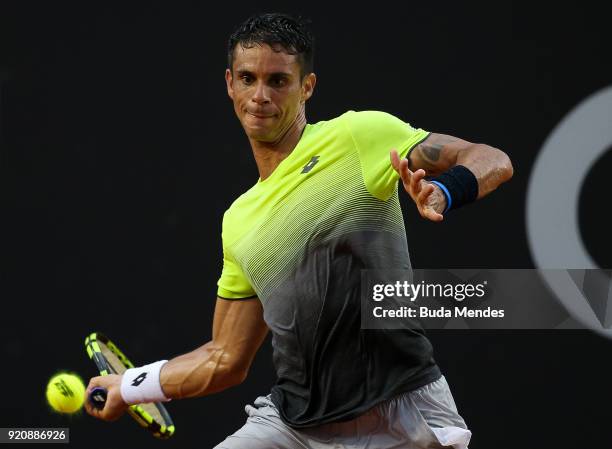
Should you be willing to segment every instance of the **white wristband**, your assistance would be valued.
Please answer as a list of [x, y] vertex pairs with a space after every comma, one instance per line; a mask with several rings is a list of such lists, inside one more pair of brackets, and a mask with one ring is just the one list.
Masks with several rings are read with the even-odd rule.
[[123, 374], [121, 385], [121, 395], [125, 403], [129, 405], [154, 402], [166, 402], [170, 400], [164, 394], [160, 382], [160, 372], [162, 367], [168, 360], [162, 360], [151, 364], [126, 370]]

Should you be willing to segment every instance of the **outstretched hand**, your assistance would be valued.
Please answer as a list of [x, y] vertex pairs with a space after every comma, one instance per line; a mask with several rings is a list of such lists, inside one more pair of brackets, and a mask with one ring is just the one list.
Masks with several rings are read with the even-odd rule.
[[390, 153], [392, 167], [400, 176], [405, 189], [415, 203], [421, 216], [432, 221], [442, 221], [443, 217], [442, 213], [446, 207], [446, 196], [438, 186], [425, 180], [426, 172], [422, 168], [412, 172], [409, 168], [408, 160], [405, 158], [400, 160], [398, 152], [394, 149]]

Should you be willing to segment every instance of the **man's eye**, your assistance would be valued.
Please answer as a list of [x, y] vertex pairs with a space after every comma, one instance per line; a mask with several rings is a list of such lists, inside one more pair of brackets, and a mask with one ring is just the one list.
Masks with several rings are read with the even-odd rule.
[[282, 78], [277, 78], [279, 79], [274, 79], [272, 82], [274, 86], [278, 87], [282, 87], [286, 85], [286, 79]]
[[241, 76], [242, 83], [248, 84], [252, 83], [253, 80], [251, 76], [245, 75]]

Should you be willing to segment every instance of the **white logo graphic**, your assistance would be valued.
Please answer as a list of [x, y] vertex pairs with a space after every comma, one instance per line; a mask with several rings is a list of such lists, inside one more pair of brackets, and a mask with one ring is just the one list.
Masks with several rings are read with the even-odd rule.
[[612, 145], [612, 87], [608, 87], [588, 97], [563, 118], [547, 139], [536, 160], [528, 188], [526, 213], [528, 242], [536, 265], [544, 269], [561, 268], [577, 270], [543, 270], [542, 275], [559, 300], [577, 321], [603, 335], [612, 339], [612, 299], [609, 275], [602, 271], [597, 272], [587, 270], [598, 268], [588, 253], [580, 237], [578, 221], [579, 194], [582, 184], [592, 166]]

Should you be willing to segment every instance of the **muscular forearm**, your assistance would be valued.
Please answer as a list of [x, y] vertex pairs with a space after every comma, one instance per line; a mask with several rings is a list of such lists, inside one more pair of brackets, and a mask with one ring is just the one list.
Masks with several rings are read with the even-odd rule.
[[160, 381], [164, 394], [169, 398], [183, 398], [203, 396], [217, 392], [238, 384], [244, 380], [257, 351], [266, 336], [268, 329], [263, 319], [263, 310], [259, 300], [229, 301], [219, 298], [216, 304], [213, 325], [213, 340], [189, 353], [176, 357], [164, 365], [160, 374]]
[[476, 144], [448, 135], [432, 133], [426, 140], [415, 147], [410, 153], [409, 160], [410, 168], [414, 173], [419, 169], [424, 169], [427, 177], [436, 177], [457, 165], [462, 165], [468, 168], [475, 176], [478, 182], [478, 198], [482, 198], [494, 190], [501, 184], [509, 180], [513, 174], [513, 169], [510, 159], [503, 151], [485, 144]]
[[458, 153], [455, 165], [463, 165], [473, 172], [478, 182], [478, 198], [480, 199], [494, 190], [501, 184], [509, 180], [513, 174], [513, 168], [510, 159], [503, 151], [484, 144], [474, 144]]
[[238, 384], [244, 380], [245, 374], [242, 370], [233, 368], [232, 356], [223, 348], [211, 341], [193, 351], [175, 358], [164, 365], [160, 374], [160, 382], [166, 397], [174, 399], [203, 396], [217, 392]]

